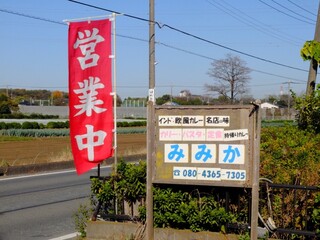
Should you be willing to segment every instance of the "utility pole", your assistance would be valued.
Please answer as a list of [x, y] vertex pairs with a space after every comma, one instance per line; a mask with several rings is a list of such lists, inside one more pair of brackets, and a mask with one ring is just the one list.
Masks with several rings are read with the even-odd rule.
[[286, 82], [288, 83], [288, 120], [290, 120], [290, 95], [291, 85], [291, 81]]
[[[310, 63], [308, 79], [306, 93], [306, 95], [309, 95], [313, 93], [315, 89], [315, 85], [317, 73], [318, 64], [316, 60], [312, 59], [311, 59]], [[314, 40], [320, 42], [320, 2], [319, 2], [317, 18], [316, 26], [315, 31]]]
[[288, 120], [290, 120], [290, 96], [291, 84], [290, 86], [291, 82], [292, 81], [288, 81]]
[[291, 80], [287, 82], [283, 82], [284, 84], [288, 84], [288, 101], [287, 99], [288, 103], [288, 106], [287, 119], [290, 120], [290, 106], [291, 108], [290, 104], [291, 100], [290, 93], [291, 87], [291, 83], [295, 83], [291, 81]]
[[152, 187], [153, 169], [155, 157], [154, 151], [155, 143], [155, 131], [154, 127], [155, 117], [155, 107], [154, 109], [155, 101], [155, 46], [155, 33], [154, 10], [154, 0], [149, 0], [149, 88], [147, 110], [147, 164], [146, 203], [146, 240], [154, 240], [153, 215], [153, 194]]

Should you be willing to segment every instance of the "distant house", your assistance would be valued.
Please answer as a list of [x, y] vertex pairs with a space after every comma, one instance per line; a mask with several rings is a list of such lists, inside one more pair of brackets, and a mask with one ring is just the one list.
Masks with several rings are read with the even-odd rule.
[[266, 102], [265, 102], [261, 104], [261, 108], [264, 109], [270, 109], [274, 108], [278, 109], [279, 107], [273, 104]]
[[171, 101], [169, 101], [163, 104], [165, 106], [176, 106], [180, 105], [176, 103]]
[[190, 97], [191, 96], [191, 92], [188, 90], [182, 90], [181, 92], [180, 90], [179, 97]]

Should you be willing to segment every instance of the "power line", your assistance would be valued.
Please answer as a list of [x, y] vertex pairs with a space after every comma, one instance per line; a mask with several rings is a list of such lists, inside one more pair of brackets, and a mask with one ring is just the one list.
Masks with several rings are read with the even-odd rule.
[[[169, 48], [186, 53], [192, 55], [203, 58], [209, 60], [214, 61], [218, 60], [217, 59], [201, 54], [197, 53], [177, 47], [164, 43], [158, 41], [154, 42], [158, 45], [160, 45]], [[286, 76], [279, 75], [251, 68], [252, 71], [268, 75], [286, 79], [299, 81], [305, 83], [307, 82], [304, 80], [294, 78]], [[121, 37], [144, 42], [148, 42], [148, 40], [135, 37], [118, 34], [116, 35], [119, 37]]]
[[286, 79], [298, 81], [302, 83], [306, 84], [306, 81], [305, 80], [295, 79], [297, 78], [288, 77], [280, 75], [275, 74], [262, 71], [261, 70], [251, 69], [252, 71], [265, 74], [268, 75], [277, 77]]
[[294, 11], [279, 3], [273, 0], [270, 0], [273, 2], [283, 8], [290, 12], [291, 12], [296, 15], [311, 21], [314, 22], [315, 22], [315, 20], [307, 17]]
[[[22, 13], [12, 11], [5, 9], [0, 9], [0, 11], [20, 16], [43, 21], [57, 24], [67, 26], [67, 24], [59, 22], [54, 20], [42, 18], [43, 17], [34, 16]], [[172, 49], [190, 54], [196, 56], [213, 61], [218, 60], [211, 57], [200, 54], [187, 50], [183, 49], [157, 41], [156, 44], [164, 46]], [[302, 80], [295, 79], [290, 77], [283, 76], [270, 73], [254, 69], [250, 69], [253, 71], [265, 74], [282, 78], [287, 79], [302, 81]], [[118, 34], [117, 35], [117, 36], [130, 39], [135, 40], [146, 42], [148, 42], [148, 40], [143, 39], [135, 37]], [[66, 87], [46, 87], [49, 88], [68, 88]], [[32, 86], [28, 88], [38, 88], [36, 87], [32, 87]]]
[[291, 15], [281, 10], [280, 10], [277, 8], [261, 0], [258, 0], [262, 3], [279, 12], [285, 15], [297, 20], [308, 24], [314, 25], [316, 24], [308, 21], [306, 21], [304, 20]]
[[165, 26], [175, 31], [202, 41], [219, 47], [235, 52], [239, 54], [247, 56], [258, 60], [270, 63], [276, 65], [288, 68], [305, 72], [309, 72], [307, 70], [295, 67], [290, 66], [285, 64], [283, 64], [270, 60], [263, 58], [241, 51], [225, 46], [203, 38], [189, 33], [171, 26], [165, 24]]
[[46, 18], [38, 17], [26, 14], [13, 11], [5, 9], [0, 9], [1, 12], [3, 12], [11, 14], [20, 16], [30, 18], [37, 20], [39, 20], [52, 23], [56, 24], [65, 25], [66, 25], [65, 23], [57, 21], [51, 20]]
[[301, 9], [302, 10], [303, 10], [317, 17], [317, 15], [310, 11], [302, 7], [290, 0], [286, 0], [295, 6]]
[[[179, 51], [210, 60], [214, 61], [218, 60], [211, 57], [200, 54], [187, 50], [183, 49], [164, 43], [157, 41], [156, 44], [160, 45]], [[39, 17], [29, 15], [8, 10], [0, 9], [0, 11], [1, 11], [12, 14], [30, 18], [34, 19], [62, 25], [66, 25], [66, 24], [56, 21]], [[305, 81], [297, 79], [290, 77], [283, 76], [255, 69], [250, 69], [253, 71], [264, 74], [281, 78], [299, 81], [301, 82], [305, 82]], [[117, 35], [117, 36], [130, 39], [135, 40], [146, 42], [148, 42], [148, 40], [143, 39], [135, 37], [118, 34]], [[49, 88], [67, 88], [65, 87], [46, 87]], [[28, 86], [31, 88], [36, 88], [38, 87], [33, 87]], [[141, 86], [137, 87], [140, 88]]]
[[[235, 52], [239, 54], [247, 56], [255, 59], [273, 64], [284, 67], [300, 71], [307, 72], [309, 72], [307, 70], [283, 64], [263, 58], [250, 54], [231, 48], [214, 42], [195, 35], [189, 33], [171, 26], [167, 24], [161, 24], [157, 22], [154, 23], [160, 28], [166, 27], [172, 30], [188, 36], [213, 45]], [[142, 21], [149, 22], [149, 21], [150, 20], [139, 17], [134, 16], [129, 14], [125, 14], [112, 10], [88, 4], [73, 0], [68, 0], [68, 1], [76, 3], [82, 5], [105, 11], [112, 12], [118, 14], [120, 14], [127, 17]], [[26, 14], [16, 12], [4, 9], [0, 9], [0, 11], [8, 13], [25, 17], [34, 19], [62, 25], [67, 25], [64, 23], [60, 22], [40, 17], [33, 16]]]
[[[245, 24], [253, 28], [258, 31], [263, 33], [269, 36], [285, 41], [294, 45], [300, 44], [300, 41], [299, 43], [289, 38], [285, 35], [279, 31], [275, 30], [271, 28], [271, 30], [276, 31], [274, 32], [270, 31], [268, 26], [256, 19], [250, 16], [244, 12], [227, 3], [223, 1], [221, 1], [225, 3], [224, 4], [219, 1], [220, 2], [213, 2], [209, 0], [206, 0], [207, 2], [222, 11], [228, 15]], [[234, 11], [240, 12], [240, 15], [239, 15]], [[229, 8], [225, 6], [226, 5], [230, 6], [229, 7]]]
[[9, 84], [11, 85], [0, 85], [1, 88], [1, 86], [4, 87], [15, 87], [19, 88], [23, 87], [24, 88], [30, 88], [39, 89], [39, 88], [44, 90], [49, 89], [68, 89], [68, 87], [66, 86], [58, 86], [54, 87], [42, 86], [34, 86], [18, 85], [13, 85]]
[[[270, 63], [276, 65], [296, 70], [306, 72], [308, 72], [308, 70], [290, 66], [285, 64], [280, 63], [260, 57], [231, 48], [215, 42], [203, 38], [187, 32], [174, 27], [167, 24], [160, 24], [160, 23], [156, 21], [154, 22], [160, 29], [165, 27], [182, 34], [210, 44], [213, 45], [226, 49], [233, 52], [262, 61]], [[89, 4], [88, 4], [73, 0], [68, 0], [68, 1], [82, 5], [105, 11], [112, 12], [125, 16], [136, 19], [141, 20], [146, 22], [150, 22], [149, 20], [131, 15], [125, 14], [119, 12]]]
[[[66, 25], [67, 24], [63, 23], [53, 20], [43, 18], [22, 13], [12, 11], [4, 9], [0, 9], [0, 11], [16, 15], [34, 19], [62, 25]], [[164, 46], [172, 49], [190, 54], [196, 56], [206, 59], [214, 61], [217, 60], [217, 59], [197, 53], [187, 50], [183, 49], [157, 41], [156, 44]], [[264, 74], [281, 78], [299, 81], [304, 82], [303, 80], [295, 79], [295, 78], [278, 75], [255, 69], [250, 69], [253, 71]], [[143, 39], [135, 37], [117, 34], [117, 36], [130, 39], [146, 42], [148, 42], [148, 40]], [[65, 87], [46, 87], [49, 88], [67, 88]], [[135, 17], [135, 18], [140, 20], [142, 18]], [[131, 15], [124, 14], [127, 15], [125, 16], [131, 17]], [[28, 86], [31, 88], [35, 88], [37, 87], [32, 87]], [[115, 11], [109, 10], [110, 11], [114, 12]]]

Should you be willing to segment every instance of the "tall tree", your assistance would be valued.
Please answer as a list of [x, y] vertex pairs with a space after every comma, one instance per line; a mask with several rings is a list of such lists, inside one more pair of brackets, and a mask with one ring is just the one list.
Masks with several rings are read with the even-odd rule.
[[246, 66], [246, 62], [241, 59], [237, 56], [234, 56], [230, 54], [227, 54], [225, 59], [215, 60], [211, 63], [211, 68], [209, 68], [208, 75], [214, 78], [215, 83], [214, 85], [206, 84], [205, 89], [210, 92], [216, 92], [223, 96], [228, 98], [232, 104], [237, 96], [246, 92], [247, 92], [247, 84], [250, 79], [250, 75], [251, 69]]
[[316, 41], [317, 40], [313, 40], [311, 41], [306, 41], [304, 45], [300, 51], [301, 56], [304, 61], [308, 60], [310, 61], [310, 65], [308, 79], [306, 91], [306, 95], [307, 95], [311, 96], [315, 89], [316, 85], [317, 70], [320, 62], [320, 42]]

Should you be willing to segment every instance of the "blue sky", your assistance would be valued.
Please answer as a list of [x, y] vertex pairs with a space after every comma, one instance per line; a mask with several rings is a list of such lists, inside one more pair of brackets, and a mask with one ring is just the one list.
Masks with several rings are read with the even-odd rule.
[[[190, 90], [192, 94], [206, 95], [204, 84], [213, 84], [213, 80], [207, 73], [213, 59], [223, 59], [229, 53], [239, 56], [252, 70], [248, 93], [256, 98], [264, 98], [269, 95], [277, 95], [282, 91], [287, 94], [290, 81], [291, 89], [299, 94], [304, 93], [308, 76], [309, 62], [304, 62], [300, 56], [300, 50], [306, 40], [312, 40], [314, 36], [316, 17], [319, 2], [314, 0], [167, 0], [155, 0], [155, 20], [209, 41], [210, 43], [177, 32], [165, 27], [161, 28], [156, 27], [156, 41], [160, 43], [156, 45], [156, 97], [168, 94], [178, 95], [181, 90]], [[0, 28], [1, 48], [0, 63], [1, 67], [0, 88], [46, 89], [68, 91], [67, 38], [67, 26], [59, 23], [66, 19], [108, 15], [108, 12], [73, 3], [66, 0], [0, 0]], [[119, 15], [116, 19], [117, 93], [122, 99], [129, 97], [146, 97], [148, 93], [148, 23]], [[149, 0], [80, 0], [85, 3], [147, 19], [149, 18]], [[259, 60], [257, 57], [304, 70], [296, 70]], [[55, 21], [56, 23], [49, 22], [5, 12], [8, 11]], [[226, 49], [211, 43], [219, 44], [256, 57], [252, 58]]]

